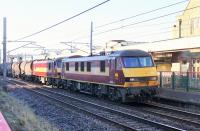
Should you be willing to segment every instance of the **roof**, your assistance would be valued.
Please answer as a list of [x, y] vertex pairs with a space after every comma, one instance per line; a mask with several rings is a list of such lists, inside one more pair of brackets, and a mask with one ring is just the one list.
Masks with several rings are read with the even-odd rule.
[[108, 56], [88, 56], [90, 57], [85, 57], [71, 58], [65, 58], [61, 61], [64, 62], [75, 62], [88, 61], [92, 61], [99, 60], [97, 61], [109, 59]]
[[186, 50], [195, 49], [200, 48], [200, 38], [199, 36], [197, 37], [193, 37], [181, 38], [168, 40], [160, 41], [149, 43], [139, 44], [127, 46], [117, 48], [116, 50], [136, 49], [143, 50], [149, 52], [162, 52], [169, 51]]
[[119, 56], [126, 57], [130, 57], [133, 56], [131, 57], [140, 56], [150, 56], [150, 54], [144, 51], [140, 50], [123, 50], [121, 51], [113, 51], [115, 52], [110, 55], [111, 56]]
[[144, 56], [150, 56], [150, 54], [144, 51], [140, 50], [122, 50], [120, 51], [115, 51], [110, 54], [111, 55], [99, 56], [90, 56], [86, 57], [72, 58], [65, 58], [61, 61], [64, 62], [73, 62], [71, 61], [75, 62], [88, 61], [94, 61], [98, 60], [96, 61], [107, 60], [112, 59], [116, 57], [129, 57]]

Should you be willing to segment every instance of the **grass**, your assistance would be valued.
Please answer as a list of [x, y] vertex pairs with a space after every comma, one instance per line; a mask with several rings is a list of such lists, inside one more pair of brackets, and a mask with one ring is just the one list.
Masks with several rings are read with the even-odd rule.
[[38, 116], [36, 116], [32, 110], [22, 102], [11, 96], [2, 90], [0, 90], [0, 110], [3, 114], [12, 130], [15, 131], [48, 131], [57, 131], [58, 129], [50, 124], [45, 120], [41, 118]]

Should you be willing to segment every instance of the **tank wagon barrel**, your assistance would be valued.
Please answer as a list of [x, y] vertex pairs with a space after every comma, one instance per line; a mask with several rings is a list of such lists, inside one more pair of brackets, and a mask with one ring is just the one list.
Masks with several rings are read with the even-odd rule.
[[20, 77], [21, 73], [21, 71], [20, 66], [21, 62], [14, 62], [12, 65], [12, 76], [18, 78]]
[[25, 79], [25, 66], [27, 62], [26, 61], [22, 61], [24, 62], [21, 62], [20, 67], [20, 72], [21, 70], [20, 74], [20, 78]]

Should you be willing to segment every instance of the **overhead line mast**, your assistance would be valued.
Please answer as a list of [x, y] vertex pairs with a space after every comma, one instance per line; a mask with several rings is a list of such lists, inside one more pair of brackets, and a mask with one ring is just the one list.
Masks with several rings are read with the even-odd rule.
[[3, 20], [3, 79], [5, 84], [6, 82], [7, 73], [6, 58], [7, 58], [6, 55], [6, 45], [7, 41], [6, 40], [7, 36], [5, 35], [7, 35], [6, 28], [7, 20], [6, 22], [6, 17], [4, 17]]

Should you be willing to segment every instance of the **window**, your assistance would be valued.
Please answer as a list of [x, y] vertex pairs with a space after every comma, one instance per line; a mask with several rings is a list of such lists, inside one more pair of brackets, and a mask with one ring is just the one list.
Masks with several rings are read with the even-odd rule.
[[81, 62], [81, 70], [83, 73], [84, 69], [84, 62]]
[[131, 58], [125, 58], [123, 59], [124, 65], [126, 68], [135, 67], [139, 67], [139, 65], [140, 67], [139, 62], [137, 57], [133, 58], [129, 57]]
[[91, 70], [91, 62], [87, 62], [87, 72], [90, 72]]
[[192, 63], [195, 64], [196, 62], [195, 58], [194, 60], [193, 58]]
[[69, 63], [65, 63], [66, 71], [69, 71]]
[[119, 58], [118, 57], [115, 61], [115, 65], [117, 70], [120, 70], [122, 67], [121, 59]]
[[80, 70], [79, 69], [78, 70], [79, 66], [78, 62], [75, 62], [75, 71], [76, 71]]
[[199, 67], [197, 67], [197, 75], [198, 79], [200, 76], [199, 71]]
[[194, 19], [191, 19], [190, 24], [190, 34], [193, 34], [194, 32]]
[[130, 68], [145, 67], [150, 67], [154, 66], [152, 61], [151, 57], [126, 57], [124, 58], [123, 59], [124, 65], [126, 68]]
[[100, 61], [100, 72], [105, 72], [105, 61]]
[[193, 78], [197, 77], [196, 76], [196, 71], [194, 66], [192, 70], [193, 70]]
[[61, 62], [59, 61], [55, 62], [57, 63], [57, 67], [60, 68], [61, 68]]
[[51, 63], [49, 63], [48, 66], [48, 70], [51, 70]]
[[139, 62], [142, 67], [149, 67], [153, 66], [152, 60], [151, 57], [139, 57]]
[[199, 20], [200, 22], [199, 18], [192, 18], [190, 21], [190, 33], [193, 34], [197, 31], [196, 30], [200, 27], [199, 23], [200, 24]]

